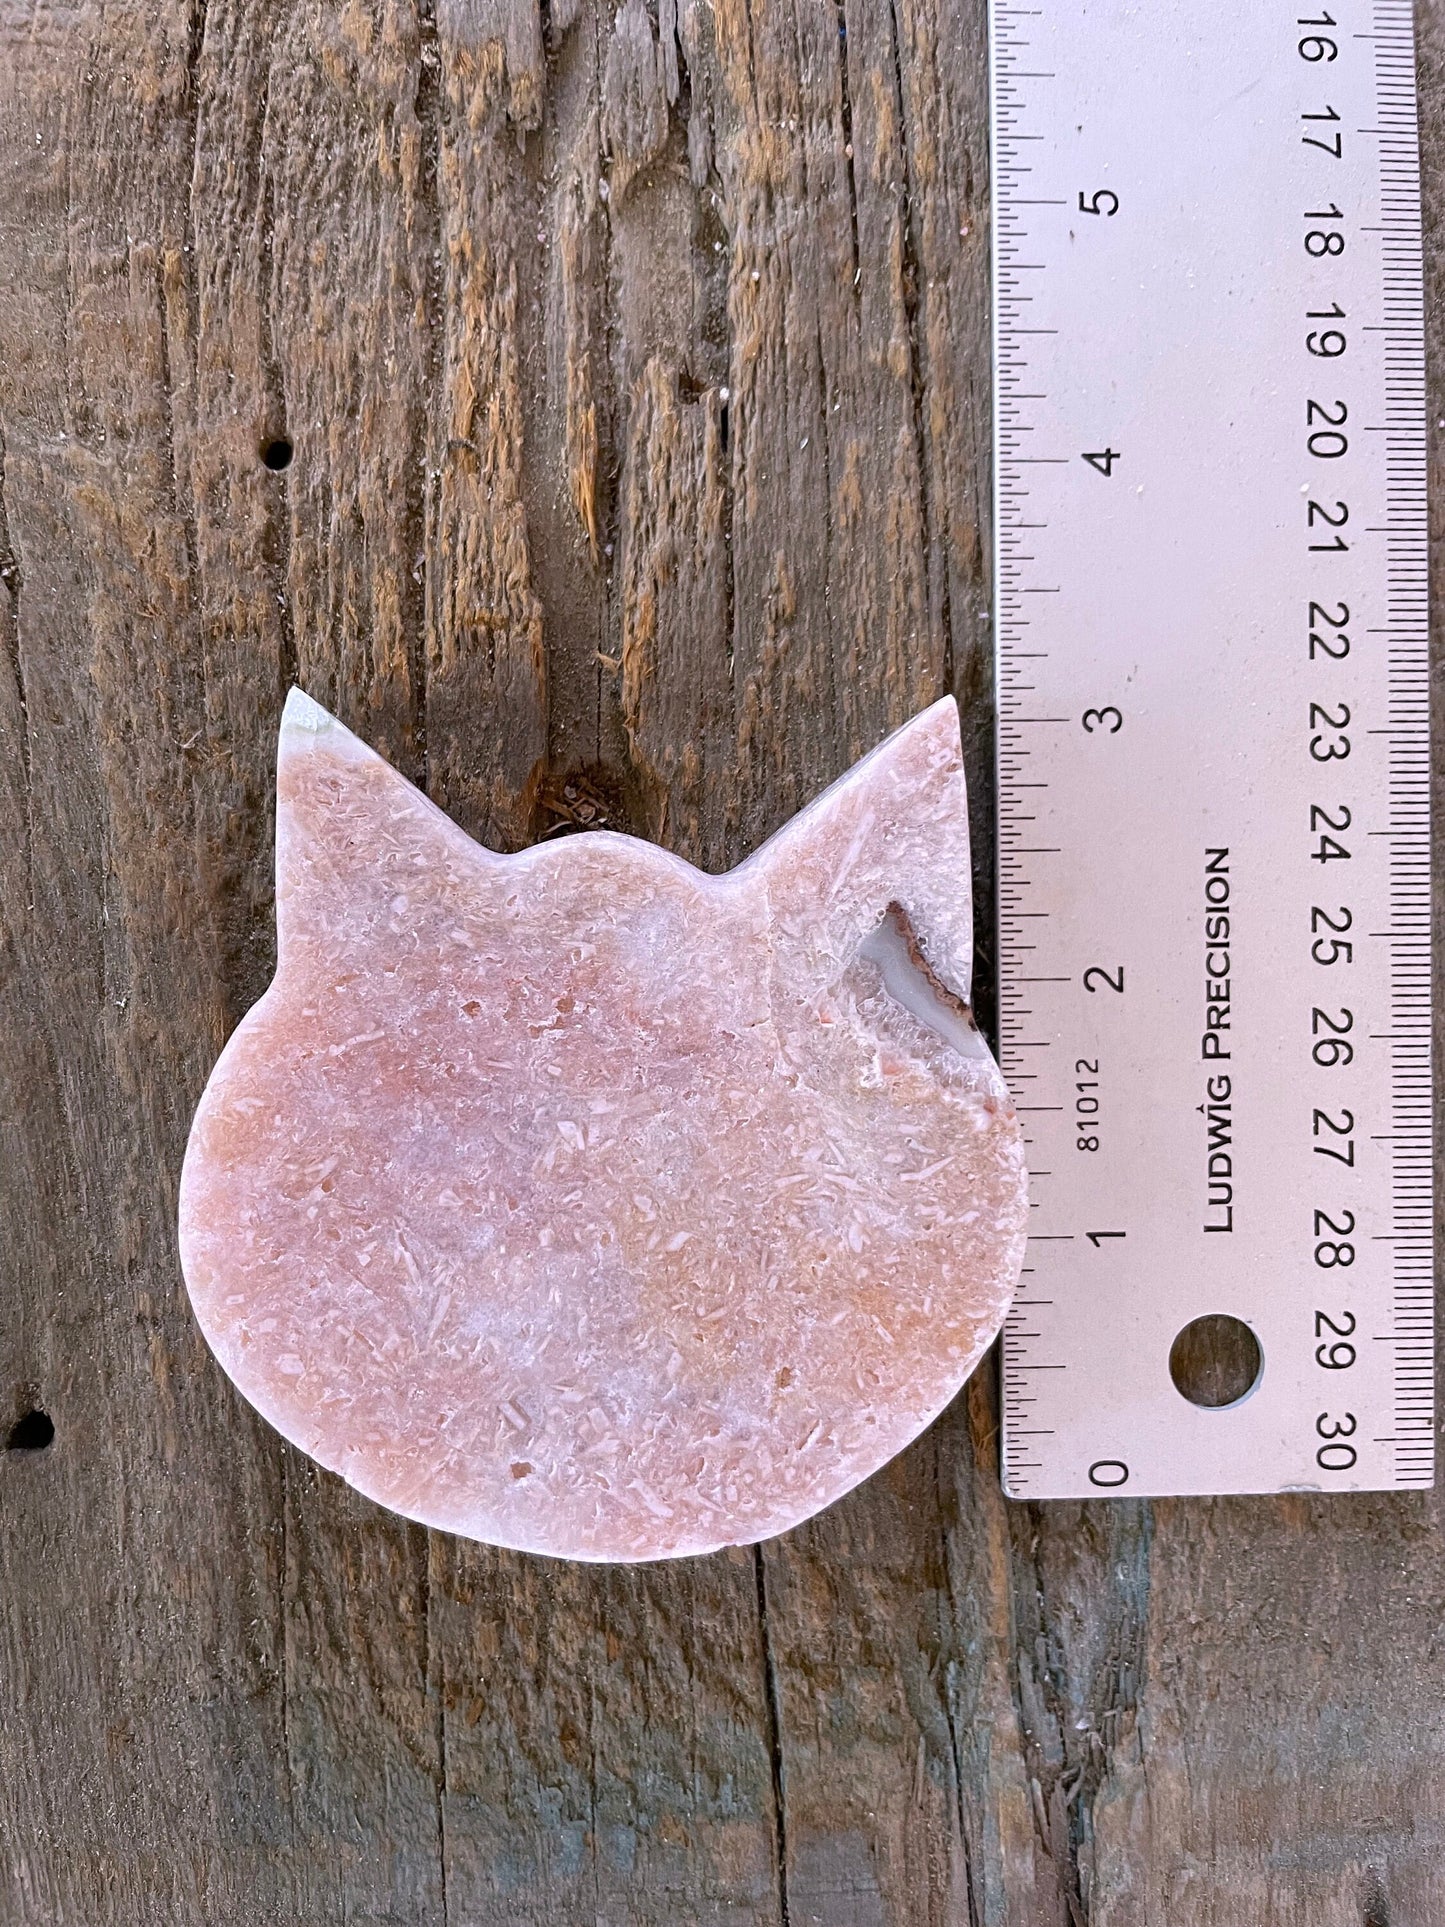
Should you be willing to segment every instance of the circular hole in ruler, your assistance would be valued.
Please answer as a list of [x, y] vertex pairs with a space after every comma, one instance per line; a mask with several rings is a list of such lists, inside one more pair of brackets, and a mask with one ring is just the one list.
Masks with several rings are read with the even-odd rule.
[[1169, 1368], [1172, 1381], [1183, 1397], [1198, 1406], [1212, 1410], [1238, 1405], [1253, 1389], [1263, 1372], [1263, 1355], [1257, 1339], [1245, 1322], [1228, 1314], [1209, 1314], [1192, 1320], [1176, 1336], [1170, 1349]]
[[293, 458], [293, 446], [289, 439], [282, 437], [269, 440], [262, 445], [261, 458], [265, 466], [273, 472], [281, 472], [288, 468]]

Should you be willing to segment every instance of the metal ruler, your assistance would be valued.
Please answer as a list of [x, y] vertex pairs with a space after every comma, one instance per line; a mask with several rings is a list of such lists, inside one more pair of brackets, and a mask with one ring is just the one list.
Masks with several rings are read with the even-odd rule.
[[[1426, 455], [1419, 190], [1412, 24], [1407, 0], [1251, 0], [1212, 8], [1170, 0], [993, 0], [993, 51], [1001, 1057], [1029, 1138], [1034, 1233], [1002, 1348], [1004, 1486], [1020, 1499], [1429, 1486], [1433, 1459]], [[1245, 1362], [1235, 1385], [1209, 1395], [1178, 1375], [1189, 1326], [1204, 1317], [1229, 1320]]]

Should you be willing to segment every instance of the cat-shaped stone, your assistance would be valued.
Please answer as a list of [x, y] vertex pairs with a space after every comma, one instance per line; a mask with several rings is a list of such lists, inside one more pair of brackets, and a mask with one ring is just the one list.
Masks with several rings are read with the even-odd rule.
[[965, 1003], [972, 968], [969, 849], [957, 710], [945, 699], [906, 725], [731, 873], [710, 877], [658, 847], [605, 831], [573, 836], [506, 857], [484, 850], [314, 702], [291, 693], [278, 755], [278, 974], [216, 1064], [193, 1124], [181, 1185], [180, 1244], [188, 1291], [209, 1344], [241, 1391], [286, 1437], [374, 1500], [420, 1521], [493, 1543], [588, 1560], [645, 1560], [752, 1542], [797, 1524], [851, 1488], [911, 1441], [954, 1395], [1000, 1327], [1020, 1271], [1027, 1213], [1021, 1139], [1012, 1104]]

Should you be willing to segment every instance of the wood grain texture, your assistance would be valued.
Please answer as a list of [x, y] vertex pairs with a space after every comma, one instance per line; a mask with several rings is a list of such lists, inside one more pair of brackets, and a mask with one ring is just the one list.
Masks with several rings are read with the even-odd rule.
[[[1434, 1927], [1445, 1915], [1445, 1532], [1434, 1496], [1011, 1507], [998, 1493], [994, 1395], [985, 1373], [916, 1447], [829, 1514], [762, 1550], [634, 1571], [573, 1567], [469, 1546], [389, 1517], [286, 1448], [230, 1391], [190, 1319], [174, 1253], [175, 1184], [190, 1113], [223, 1038], [270, 976], [272, 752], [283, 688], [297, 678], [478, 834], [504, 847], [593, 822], [635, 829], [714, 867], [736, 860], [887, 730], [946, 688], [960, 695], [971, 762], [985, 984], [990, 912], [986, 34], [973, 0], [0, 0], [0, 1426], [42, 1407], [57, 1426], [48, 1450], [0, 1453], [0, 1922], [6, 1927], [360, 1927]], [[1445, 7], [1420, 7], [1433, 353], [1445, 328]]]

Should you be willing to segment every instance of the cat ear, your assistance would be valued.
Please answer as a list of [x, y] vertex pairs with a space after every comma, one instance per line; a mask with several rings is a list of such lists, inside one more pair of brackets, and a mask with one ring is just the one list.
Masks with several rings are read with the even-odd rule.
[[968, 999], [972, 964], [972, 904], [967, 800], [957, 705], [950, 696], [936, 703], [894, 733], [786, 825], [750, 860], [766, 881], [775, 932], [793, 949], [793, 963], [815, 982], [831, 981], [896, 904], [902, 911], [931, 970], [958, 997]]
[[358, 939], [371, 939], [380, 926], [402, 927], [459, 872], [474, 875], [478, 866], [500, 861], [472, 840], [396, 770], [302, 691], [292, 688], [284, 708], [277, 753], [276, 906], [279, 960], [298, 962], [309, 949], [333, 953]]

